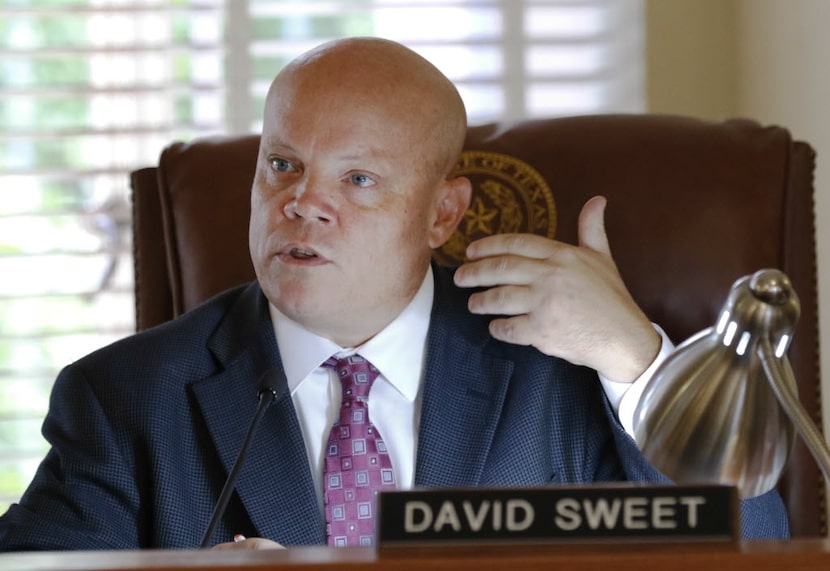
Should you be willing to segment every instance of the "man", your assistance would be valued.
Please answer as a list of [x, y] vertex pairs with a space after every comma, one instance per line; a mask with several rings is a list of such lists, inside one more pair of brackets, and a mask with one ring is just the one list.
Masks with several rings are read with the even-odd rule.
[[[277, 401], [265, 416], [232, 499], [215, 535], [222, 548], [266, 548], [338, 541], [330, 467], [353, 460], [332, 456], [329, 432], [342, 407], [339, 377], [350, 377], [342, 362], [359, 362], [377, 375], [368, 397], [349, 402], [371, 418], [369, 433], [386, 465], [387, 487], [526, 486], [622, 480], [665, 481], [643, 458], [617, 417], [628, 427], [638, 390], [661, 351], [661, 337], [629, 296], [613, 263], [603, 227], [604, 198], [589, 200], [580, 217], [580, 245], [573, 246], [527, 235], [492, 236], [469, 246], [469, 262], [454, 272], [430, 264], [430, 252], [449, 238], [469, 203], [470, 182], [452, 174], [466, 128], [464, 107], [453, 85], [429, 63], [395, 42], [363, 38], [327, 43], [292, 62], [277, 76], [269, 91], [252, 198], [250, 248], [258, 281], [223, 294], [176, 320], [103, 349], [64, 369], [56, 383], [44, 433], [53, 446], [26, 494], [0, 521], [0, 544], [5, 549], [187, 548], [197, 546], [250, 420], [257, 380], [265, 370], [283, 370], [288, 381], [277, 387]], [[780, 498], [773, 493], [743, 503], [743, 532], [752, 537], [787, 535], [787, 524]], [[352, 428], [340, 417], [339, 429]]]

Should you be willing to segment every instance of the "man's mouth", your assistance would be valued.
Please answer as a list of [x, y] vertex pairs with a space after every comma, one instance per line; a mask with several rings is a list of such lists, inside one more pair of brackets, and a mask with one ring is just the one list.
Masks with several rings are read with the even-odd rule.
[[317, 258], [317, 254], [314, 252], [306, 249], [300, 248], [294, 248], [290, 249], [288, 253], [292, 258], [300, 260], [305, 260]]

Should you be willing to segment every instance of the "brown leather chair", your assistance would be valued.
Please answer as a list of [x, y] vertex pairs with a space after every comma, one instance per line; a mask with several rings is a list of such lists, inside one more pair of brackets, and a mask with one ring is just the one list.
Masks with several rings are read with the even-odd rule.
[[[800, 297], [802, 314], [790, 353], [802, 400], [813, 419], [819, 420], [818, 334], [812, 175], [815, 157], [808, 143], [793, 141], [786, 130], [739, 119], [716, 123], [678, 117], [639, 115], [606, 115], [494, 124], [470, 128], [459, 169], [474, 181], [473, 202], [457, 233], [436, 256], [443, 263], [456, 263], [470, 239], [496, 232], [529, 231], [575, 243], [578, 211], [588, 198], [598, 193], [607, 196], [606, 226], [614, 256], [627, 285], [648, 316], [678, 342], [713, 323], [733, 281], [764, 267], [776, 267], [788, 273]], [[225, 288], [254, 279], [248, 248], [249, 195], [260, 137], [242, 136], [173, 144], [163, 151], [158, 166], [133, 172], [137, 328], [141, 330], [177, 316]], [[825, 535], [823, 481], [800, 438], [780, 486], [796, 536]]]

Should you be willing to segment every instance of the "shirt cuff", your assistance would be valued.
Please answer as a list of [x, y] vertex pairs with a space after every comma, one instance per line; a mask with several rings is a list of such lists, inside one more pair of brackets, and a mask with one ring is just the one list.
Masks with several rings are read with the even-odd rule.
[[654, 328], [661, 336], [662, 342], [660, 350], [652, 363], [640, 376], [631, 383], [624, 383], [612, 381], [601, 375], [599, 377], [604, 390], [622, 426], [628, 434], [634, 437], [634, 430], [633, 426], [635, 410], [645, 387], [653, 375], [658, 366], [672, 353], [675, 347], [662, 328], [653, 323]]

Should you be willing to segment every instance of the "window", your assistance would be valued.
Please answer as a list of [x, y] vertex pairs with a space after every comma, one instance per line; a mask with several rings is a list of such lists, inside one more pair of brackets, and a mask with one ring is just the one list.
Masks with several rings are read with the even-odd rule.
[[323, 41], [342, 36], [373, 35], [401, 41], [427, 57], [456, 82], [467, 104], [472, 125], [492, 120], [615, 111], [636, 112], [643, 110], [642, 0], [30, 0], [4, 0], [0, 5], [0, 513], [21, 495], [47, 448], [39, 433], [53, 379], [63, 365], [134, 331], [128, 172], [155, 163], [161, 150], [169, 141], [216, 133], [243, 133], [260, 130], [262, 103], [272, 76], [287, 60]]

